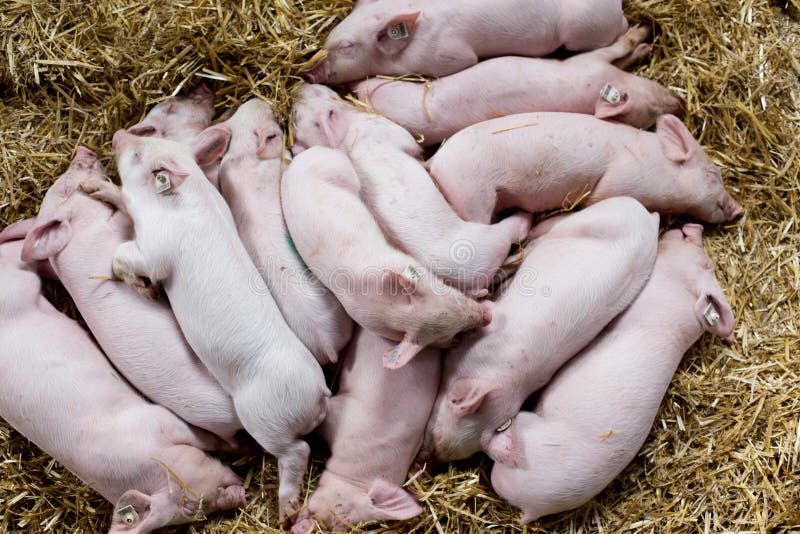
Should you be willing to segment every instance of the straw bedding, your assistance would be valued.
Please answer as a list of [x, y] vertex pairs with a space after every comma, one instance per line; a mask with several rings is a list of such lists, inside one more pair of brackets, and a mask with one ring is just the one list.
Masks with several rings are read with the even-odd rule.
[[[634, 0], [625, 4], [630, 19], [654, 28], [655, 50], [637, 71], [670, 87], [687, 99], [687, 124], [720, 167], [729, 189], [746, 210], [740, 221], [707, 231], [706, 246], [716, 262], [718, 275], [737, 317], [736, 343], [729, 348], [707, 335], [688, 353], [674, 379], [642, 452], [609, 488], [583, 508], [522, 528], [514, 510], [493, 496], [487, 479], [491, 464], [484, 458], [455, 464], [441, 474], [423, 474], [409, 485], [420, 497], [426, 512], [414, 521], [364, 528], [376, 532], [759, 532], [784, 532], [800, 530], [800, 342], [798, 336], [800, 265], [798, 214], [800, 151], [800, 35], [799, 0]], [[348, 0], [294, 2], [287, 0], [248, 1], [196, 0], [190, 2], [134, 1], [0, 0], [0, 227], [34, 213], [47, 188], [68, 163], [77, 143], [97, 151], [115, 177], [110, 142], [114, 130], [133, 124], [159, 99], [196, 84], [202, 76], [214, 83], [219, 111], [256, 95], [275, 101], [282, 120], [287, 120], [291, 88], [299, 82], [298, 69], [309, 60], [328, 31], [352, 6]], [[98, 532], [107, 528], [111, 506], [5, 424], [0, 421], [0, 532]], [[271, 532], [276, 526], [276, 468], [273, 459], [256, 455], [225, 458], [246, 481], [249, 507], [168, 532]], [[62, 288], [50, 288], [61, 308], [76, 316]], [[312, 484], [324, 465], [320, 456], [312, 465]]]

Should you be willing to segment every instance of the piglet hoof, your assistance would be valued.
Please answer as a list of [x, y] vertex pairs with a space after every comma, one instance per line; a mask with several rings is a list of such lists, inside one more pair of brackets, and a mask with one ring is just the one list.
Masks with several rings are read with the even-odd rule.
[[300, 509], [300, 501], [299, 494], [281, 495], [279, 491], [279, 521], [282, 526], [287, 527], [291, 524], [298, 513]]
[[97, 178], [89, 178], [82, 181], [79, 186], [83, 191], [95, 199], [106, 203], [117, 209], [124, 210], [120, 188], [111, 182]]

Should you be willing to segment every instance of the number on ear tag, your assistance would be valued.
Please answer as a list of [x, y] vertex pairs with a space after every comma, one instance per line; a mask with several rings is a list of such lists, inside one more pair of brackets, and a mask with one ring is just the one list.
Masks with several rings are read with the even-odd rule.
[[409, 35], [407, 27], [404, 22], [400, 22], [388, 28], [388, 37], [393, 40], [399, 40], [407, 38]]
[[155, 184], [156, 192], [160, 194], [170, 189], [171, 189], [171, 182], [168, 174], [164, 172], [158, 172], [155, 177]]
[[621, 100], [621, 92], [609, 83], [601, 90], [601, 97], [609, 103], [614, 104], [618, 104]]

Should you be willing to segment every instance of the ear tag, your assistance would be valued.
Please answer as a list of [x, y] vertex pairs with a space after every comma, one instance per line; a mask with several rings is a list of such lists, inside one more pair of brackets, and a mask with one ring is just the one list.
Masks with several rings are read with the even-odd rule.
[[705, 319], [707, 323], [711, 326], [715, 326], [720, 317], [718, 313], [714, 307], [712, 303], [709, 303], [705, 309], [703, 313]]
[[155, 177], [155, 186], [156, 192], [160, 194], [170, 189], [171, 189], [171, 182], [168, 174], [164, 172], [158, 172]]
[[512, 424], [512, 420], [513, 419], [509, 418], [504, 423], [499, 426], [496, 430], [497, 433], [501, 433], [508, 429]]
[[602, 98], [609, 103], [614, 104], [620, 103], [621, 99], [621, 92], [609, 83], [601, 90], [601, 98]]
[[411, 265], [408, 265], [402, 274], [406, 278], [413, 282], [420, 280], [421, 274], [416, 268]]
[[389, 28], [387, 33], [389, 38], [393, 40], [399, 40], [407, 38], [409, 35], [407, 27], [404, 22], [399, 22]]
[[393, 365], [396, 363], [399, 356], [400, 345], [399, 344], [394, 347], [394, 348], [391, 353], [389, 358], [388, 358], [387, 362], [389, 365]]
[[139, 521], [139, 515], [135, 509], [132, 505], [128, 505], [116, 511], [123, 522], [127, 525], [133, 525]]

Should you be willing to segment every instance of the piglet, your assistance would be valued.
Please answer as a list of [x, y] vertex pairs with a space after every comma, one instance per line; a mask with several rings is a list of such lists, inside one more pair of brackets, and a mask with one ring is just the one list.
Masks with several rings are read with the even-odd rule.
[[292, 530], [293, 534], [308, 534], [316, 524], [332, 531], [345, 531], [351, 525], [373, 520], [404, 520], [418, 515], [422, 510], [413, 495], [401, 487], [418, 450], [438, 386], [441, 358], [439, 351], [426, 349], [401, 370], [386, 370], [381, 366], [379, 356], [392, 348], [392, 343], [366, 330], [358, 329], [344, 356], [339, 391], [331, 400], [329, 414], [319, 430], [330, 446], [331, 455], [305, 510], [300, 515]]
[[602, 332], [591, 344], [565, 366], [542, 391], [533, 412], [520, 412], [509, 429], [491, 439], [488, 451], [497, 449], [516, 458], [516, 467], [497, 462], [492, 471], [492, 485], [499, 495], [523, 510], [522, 522], [527, 523], [542, 516], [578, 507], [600, 492], [631, 462], [646, 439], [671, 378], [686, 351], [706, 330], [732, 342], [733, 314], [714, 275], [712, 263], [702, 248], [702, 226], [689, 224], [665, 234], [661, 241], [652, 277], [631, 306]]
[[128, 132], [140, 136], [156, 137], [168, 139], [177, 142], [189, 142], [200, 134], [210, 123], [214, 115], [214, 94], [205, 83], [201, 83], [185, 95], [172, 96], [160, 102], [150, 110], [142, 121], [128, 128]]
[[285, 172], [282, 181], [282, 202], [288, 228], [301, 257], [323, 283], [339, 298], [348, 314], [363, 327], [400, 344], [384, 354], [384, 364], [390, 368], [400, 368], [427, 345], [448, 345], [459, 332], [488, 323], [492, 319], [487, 307], [443, 283], [429, 272], [425, 266], [388, 243], [380, 228], [361, 200], [362, 187], [351, 163], [344, 152], [323, 147], [313, 147], [296, 156]]
[[187, 422], [216, 434], [235, 445], [234, 435], [241, 427], [230, 398], [189, 347], [169, 307], [165, 302], [143, 299], [130, 287], [113, 279], [111, 265], [116, 247], [133, 236], [133, 225], [125, 214], [106, 203], [93, 199], [79, 188], [82, 181], [107, 181], [105, 171], [92, 150], [79, 146], [68, 170], [58, 178], [46, 194], [35, 222], [27, 233], [22, 253], [23, 260], [49, 260], [58, 278], [69, 292], [98, 342], [116, 368], [146, 397], [168, 408]]
[[166, 525], [191, 522], [215, 511], [245, 506], [245, 491], [237, 475], [202, 451], [220, 447], [219, 439], [191, 427], [165, 408], [146, 402], [118, 375], [82, 327], [59, 312], [40, 294], [40, 282], [31, 265], [19, 260], [23, 242], [18, 240], [0, 244], [0, 356], [0, 391], [0, 416], [16, 429], [115, 505], [110, 533], [146, 534]]
[[[188, 145], [209, 125], [214, 116], [214, 94], [206, 84], [202, 82], [187, 94], [170, 97], [160, 102], [150, 110], [142, 121], [128, 128], [128, 132], [140, 136], [164, 138], [169, 140]], [[211, 183], [218, 187], [219, 158], [208, 162], [201, 167]]]
[[592, 114], [600, 118], [612, 119], [643, 128], [650, 127], [661, 114], [682, 112], [681, 100], [658, 83], [627, 73], [621, 69], [645, 56], [650, 50], [650, 46], [642, 43], [648, 32], [646, 28], [634, 27], [609, 47], [577, 55], [565, 60], [510, 57], [490, 59], [458, 73], [428, 82], [419, 82], [374, 78], [358, 83], [353, 89], [357, 97], [381, 114], [404, 127], [426, 146], [437, 144], [470, 125], [500, 116], [527, 112], [556, 111]]
[[352, 330], [352, 322], [337, 299], [310, 271], [299, 256], [285, 225], [280, 200], [280, 181], [284, 163], [283, 134], [268, 103], [254, 99], [242, 104], [230, 119], [211, 128], [227, 129], [230, 141], [220, 167], [220, 191], [230, 207], [240, 236], [289, 326], [322, 365], [337, 361], [339, 351], [348, 343]]
[[498, 0], [491, 2], [480, 0], [405, 0], [407, 1], [363, 3], [330, 32], [324, 47], [328, 55], [307, 74], [310, 82], [336, 84], [360, 79], [373, 74], [397, 75], [416, 74], [443, 76], [464, 70], [485, 58], [510, 55], [537, 57], [548, 55], [562, 46], [571, 51], [590, 50], [609, 45], [629, 27], [623, 14], [621, 0], [544, 0], [533, 2], [526, 0]]
[[261, 446], [278, 458], [279, 482], [278, 499], [281, 520], [294, 513], [299, 505], [299, 486], [307, 467], [310, 448], [300, 437], [314, 429], [324, 419], [329, 393], [319, 364], [286, 324], [269, 292], [261, 289], [259, 274], [237, 234], [230, 211], [219, 193], [206, 179], [198, 165], [219, 157], [229, 141], [224, 129], [217, 129], [202, 133], [192, 144], [193, 150], [168, 140], [134, 136], [120, 129], [113, 138], [117, 166], [123, 182], [122, 195], [116, 200], [124, 206], [134, 222], [135, 239], [117, 246], [112, 265], [115, 276], [135, 285], [143, 277], [162, 284], [187, 341], [212, 374], [232, 397], [239, 420]]
[[[486, 451], [497, 429], [503, 429], [518, 412], [526, 398], [544, 385], [562, 365], [586, 345], [617, 315], [629, 305], [641, 290], [652, 270], [656, 253], [659, 216], [649, 213], [634, 199], [619, 197], [600, 202], [577, 213], [549, 220], [534, 229], [522, 267], [512, 280], [503, 287], [492, 309], [493, 322], [487, 327], [477, 330], [445, 354], [441, 386], [427, 429], [420, 461], [447, 461], [465, 458], [480, 450]], [[494, 448], [494, 460], [513, 465], [514, 457]]]
[[295, 133], [295, 147], [300, 149], [314, 145], [337, 147], [347, 152], [353, 162], [361, 182], [364, 201], [390, 240], [406, 252], [420, 261], [434, 274], [471, 295], [478, 297], [485, 295], [501, 267], [507, 264], [511, 246], [525, 237], [530, 228], [531, 215], [516, 213], [494, 225], [466, 223], [452, 210], [417, 158], [422, 150], [406, 130], [385, 118], [358, 109], [342, 100], [329, 88], [317, 85], [304, 85], [301, 90], [301, 100], [294, 105]]
[[640, 201], [647, 209], [665, 214], [686, 214], [701, 220], [715, 223], [732, 220], [741, 213], [741, 208], [724, 188], [719, 169], [713, 164], [682, 122], [676, 116], [664, 115], [658, 119], [655, 133], [581, 114], [567, 113], [532, 113], [515, 115], [487, 121], [472, 126], [451, 137], [427, 163], [427, 167], [446, 198], [461, 217], [468, 221], [488, 222], [502, 210], [516, 208], [537, 212], [573, 204], [583, 199], [589, 204], [615, 196], [631, 196]]

